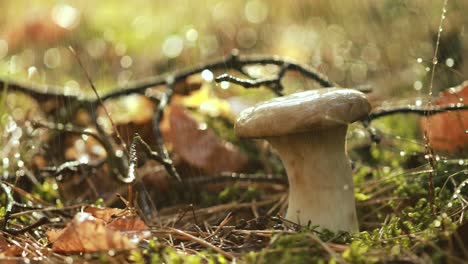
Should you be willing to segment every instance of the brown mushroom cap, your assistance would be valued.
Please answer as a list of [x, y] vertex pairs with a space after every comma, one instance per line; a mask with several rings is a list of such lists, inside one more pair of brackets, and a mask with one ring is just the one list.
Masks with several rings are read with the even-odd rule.
[[252, 138], [259, 138], [307, 132], [317, 130], [321, 130], [341, 125], [345, 125], [365, 118], [372, 109], [365, 95], [361, 92], [352, 89], [332, 88], [322, 89], [312, 90], [296, 93], [286, 96], [277, 98], [258, 104], [243, 111], [240, 115], [235, 125], [235, 132], [239, 137]]

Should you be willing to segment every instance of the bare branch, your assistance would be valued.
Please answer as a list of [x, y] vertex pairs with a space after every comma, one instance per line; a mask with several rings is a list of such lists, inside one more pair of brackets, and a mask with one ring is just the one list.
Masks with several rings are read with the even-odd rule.
[[[167, 77], [172, 76], [174, 80], [174, 84], [183, 81], [189, 76], [200, 73], [204, 70], [208, 69], [213, 71], [217, 70], [221, 70], [225, 71], [231, 69], [242, 72], [242, 68], [246, 66], [257, 65], [276, 65], [284, 69], [292, 71], [296, 71], [309, 78], [317, 82], [324, 87], [333, 87], [337, 85], [326, 77], [313, 68], [288, 59], [281, 58], [276, 56], [239, 56], [235, 50], [231, 55], [209, 62], [203, 63], [197, 66], [184, 69], [167, 74], [159, 75], [150, 77], [144, 80], [137, 81], [129, 84], [123, 87], [115, 87], [112, 92], [105, 95], [101, 95], [101, 100], [105, 100], [125, 95], [134, 94], [144, 94], [145, 90], [148, 88], [160, 85], [165, 85]], [[0, 91], [8, 87], [9, 91], [18, 91], [29, 95], [37, 99], [43, 98], [47, 99], [54, 96], [66, 99], [68, 102], [73, 101], [79, 101], [84, 104], [90, 104], [93, 109], [98, 102], [98, 99], [86, 99], [78, 97], [74, 95], [64, 95], [59, 92], [62, 88], [55, 86], [51, 86], [29, 85], [25, 83], [14, 82], [6, 80], [0, 80]]]
[[169, 104], [173, 94], [174, 78], [168, 77], [166, 81], [166, 89], [165, 93], [161, 99], [158, 106], [155, 110], [155, 112], [152, 119], [153, 131], [155, 135], [158, 152], [164, 162], [163, 164], [168, 173], [174, 178], [180, 182], [182, 181], [178, 173], [175, 168], [168, 152], [164, 144], [164, 140], [160, 128], [160, 123], [163, 117], [165, 108]]
[[380, 110], [374, 112], [369, 115], [368, 120], [371, 121], [386, 116], [397, 114], [403, 114], [410, 113], [425, 116], [429, 116], [437, 114], [442, 113], [453, 111], [468, 110], [468, 105], [464, 104], [457, 104], [459, 105], [442, 106], [420, 107], [410, 106], [406, 107], [402, 107], [390, 109]]

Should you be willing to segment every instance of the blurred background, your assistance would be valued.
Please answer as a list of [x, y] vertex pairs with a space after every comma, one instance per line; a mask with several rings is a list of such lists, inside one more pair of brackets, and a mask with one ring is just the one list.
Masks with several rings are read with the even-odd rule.
[[[225, 56], [235, 47], [243, 54], [264, 54], [284, 56], [315, 67], [343, 87], [371, 87], [381, 94], [403, 96], [427, 94], [430, 74], [439, 24], [443, 10], [444, 1], [415, 0], [411, 1], [395, 0], [369, 1], [352, 0], [308, 1], [302, 0], [284, 1], [248, 0], [155, 1], [145, 0], [124, 1], [110, 0], [92, 1], [2, 0], [0, 6], [0, 76], [18, 80], [28, 80], [35, 83], [62, 85], [68, 94], [87, 91], [82, 72], [67, 47], [72, 46], [79, 51], [98, 88], [104, 91], [142, 78], [201, 63], [209, 59]], [[464, 80], [468, 70], [465, 60], [468, 54], [467, 33], [468, 18], [464, 12], [468, 7], [468, 0], [449, 0], [444, 17], [434, 89], [438, 90], [458, 84]]]
[[[436, 1], [414, 0], [410, 1], [394, 0], [369, 1], [355, 0], [306, 1], [250, 0], [155, 1], [145, 0], [126, 1], [108, 0], [93, 1], [3, 0], [0, 4], [0, 78], [31, 84], [55, 85], [65, 94], [95, 97], [78, 62], [68, 47], [75, 49], [101, 95], [137, 80], [195, 66], [214, 59], [230, 56], [232, 50], [237, 48], [242, 55], [258, 54], [285, 57], [312, 66], [343, 87], [372, 89], [369, 99], [374, 106], [421, 106], [427, 104], [433, 67], [435, 62], [434, 94], [463, 82], [467, 77], [468, 35], [468, 17], [463, 12], [468, 9], [467, 0]], [[212, 79], [225, 71], [213, 72], [208, 70], [192, 80], [202, 88], [188, 96], [175, 96], [160, 127], [168, 149], [175, 158], [178, 170], [183, 176], [214, 174], [224, 171], [282, 173], [280, 163], [269, 155], [265, 144], [258, 147], [239, 140], [232, 131], [233, 123], [239, 111], [259, 100], [270, 98], [274, 95], [266, 89], [246, 89], [227, 83], [216, 84]], [[89, 113], [97, 109], [78, 110], [73, 104], [41, 103], [19, 93], [2, 93], [0, 117], [3, 175], [5, 179], [27, 173], [23, 168], [35, 169], [60, 164], [66, 161], [95, 162], [106, 157], [106, 152], [93, 138], [35, 129], [30, 120], [66, 125], [74, 124], [84, 128], [94, 129]], [[466, 126], [455, 111], [450, 117], [439, 115], [430, 128], [421, 129], [419, 116], [405, 115], [372, 123], [390, 141], [398, 141], [388, 149], [395, 155], [387, 158], [396, 171], [401, 168], [393, 160], [423, 157], [425, 141], [421, 138], [425, 131], [436, 131], [429, 135], [432, 145], [445, 152], [454, 152], [467, 148]], [[152, 147], [155, 143], [151, 122], [155, 105], [147, 97], [133, 95], [104, 102], [125, 142], [130, 143], [134, 133], [138, 132]], [[297, 74], [288, 74], [283, 81], [287, 93], [317, 87], [315, 83]], [[358, 142], [350, 144], [350, 149], [362, 149], [371, 156], [371, 143], [364, 128], [357, 126], [347, 135]], [[110, 122], [100, 106], [97, 121], [109, 135], [117, 136]], [[274, 73], [276, 69], [254, 65], [249, 73], [258, 77]], [[437, 59], [433, 61], [438, 33], [441, 33]], [[164, 175], [164, 169], [160, 173], [146, 178], [159, 179]], [[450, 95], [451, 104], [463, 101]], [[146, 171], [155, 174], [154, 164]], [[98, 178], [96, 187], [107, 181]], [[433, 138], [442, 138], [439, 146]], [[76, 182], [71, 182], [71, 189], [76, 189]]]

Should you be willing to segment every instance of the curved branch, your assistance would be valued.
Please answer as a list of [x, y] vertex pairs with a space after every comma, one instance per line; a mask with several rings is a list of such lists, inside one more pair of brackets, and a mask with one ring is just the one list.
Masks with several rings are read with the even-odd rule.
[[[299, 63], [293, 60], [281, 58], [277, 56], [242, 56], [238, 55], [237, 51], [233, 51], [232, 55], [209, 62], [203, 63], [197, 66], [184, 69], [167, 74], [153, 76], [146, 79], [134, 82], [122, 87], [117, 87], [110, 90], [114, 91], [100, 97], [104, 100], [130, 94], [143, 94], [147, 88], [166, 84], [166, 79], [172, 75], [175, 83], [181, 82], [191, 75], [201, 73], [204, 69], [217, 70], [227, 70], [232, 69], [240, 71], [244, 66], [257, 65], [276, 65], [282, 68], [283, 71], [287, 70], [296, 71], [309, 78], [317, 82], [324, 87], [332, 87], [337, 85], [322, 74], [313, 68]], [[13, 91], [21, 92], [31, 96], [39, 100], [46, 99], [53, 97], [57, 97], [72, 101], [79, 101], [84, 104], [90, 104], [95, 107], [99, 99], [87, 99], [72, 95], [65, 95], [60, 93], [61, 88], [57, 86], [46, 86], [34, 84], [29, 84], [4, 80], [0, 80], [0, 90], [6, 89]]]
[[371, 121], [386, 116], [403, 113], [410, 113], [419, 115], [424, 116], [431, 116], [436, 114], [454, 111], [468, 110], [468, 104], [463, 104], [461, 105], [440, 106], [422, 107], [418, 107], [412, 106], [395, 108], [383, 110], [379, 110], [371, 113], [368, 117], [368, 120]]

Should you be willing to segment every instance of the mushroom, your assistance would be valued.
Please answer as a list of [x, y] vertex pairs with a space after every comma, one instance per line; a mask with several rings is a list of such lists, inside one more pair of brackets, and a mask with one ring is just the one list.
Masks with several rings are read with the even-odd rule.
[[235, 125], [235, 134], [242, 138], [265, 138], [278, 153], [287, 172], [289, 184], [289, 202], [286, 214], [287, 219], [303, 225], [310, 223], [330, 230], [356, 232], [358, 230], [351, 165], [346, 154], [345, 138], [348, 124], [366, 118], [371, 108], [364, 94], [356, 90], [336, 88], [328, 88], [301, 92], [278, 98], [258, 104], [242, 111]]

